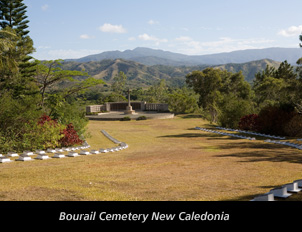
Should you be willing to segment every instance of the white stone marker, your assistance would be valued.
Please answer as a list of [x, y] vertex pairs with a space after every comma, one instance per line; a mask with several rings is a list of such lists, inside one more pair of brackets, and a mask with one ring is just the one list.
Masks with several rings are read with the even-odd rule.
[[49, 148], [48, 150], [47, 148], [47, 152], [50, 153], [56, 153], [56, 150], [54, 149]]
[[80, 155], [89, 155], [91, 154], [87, 151], [82, 150], [80, 153]]
[[59, 148], [54, 149], [57, 151], [55, 152], [63, 152], [63, 149]]
[[99, 154], [99, 151], [95, 150], [91, 150], [90, 153], [93, 154]]
[[70, 157], [75, 157], [79, 156], [79, 154], [75, 152], [69, 152], [67, 156]]
[[65, 155], [61, 153], [55, 153], [55, 155], [51, 158], [65, 158]]
[[283, 186], [287, 187], [287, 191], [290, 192], [297, 193], [301, 191], [302, 189], [298, 188], [298, 183], [296, 182], [292, 182], [294, 183], [290, 183]]
[[35, 159], [41, 160], [45, 160], [51, 158], [45, 154], [38, 154], [38, 155]]
[[11, 160], [7, 157], [1, 156], [0, 159], [0, 163], [5, 163], [12, 162], [12, 160]]
[[271, 190], [269, 193], [273, 193], [275, 197], [286, 198], [292, 195], [293, 194], [291, 194], [287, 192], [287, 187], [285, 186], [281, 186], [283, 187], [279, 187]]
[[30, 156], [34, 155], [34, 153], [30, 151], [24, 151], [23, 154], [26, 155]]
[[36, 150], [36, 154], [38, 155], [42, 155], [46, 154], [46, 152], [42, 150]]
[[7, 156], [10, 157], [18, 157], [19, 155], [17, 153], [13, 152], [8, 152]]
[[23, 153], [23, 155], [22, 153], [18, 159], [15, 160], [18, 161], [30, 161], [33, 159], [28, 155]]
[[297, 183], [298, 185], [298, 187], [302, 187], [302, 179], [298, 179], [300, 180], [296, 180], [292, 183]]
[[275, 201], [274, 198], [274, 194], [272, 193], [267, 193], [257, 196], [252, 200], [250, 201]]
[[103, 153], [107, 153], [110, 152], [106, 149], [100, 149], [100, 152]]

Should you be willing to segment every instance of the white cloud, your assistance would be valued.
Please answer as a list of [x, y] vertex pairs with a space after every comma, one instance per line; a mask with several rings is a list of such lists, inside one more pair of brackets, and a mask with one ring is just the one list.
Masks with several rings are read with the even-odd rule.
[[83, 34], [79, 36], [81, 37], [79, 38], [84, 39], [91, 39], [95, 37], [91, 36], [90, 36], [86, 34]]
[[125, 28], [124, 29], [122, 25], [114, 25], [107, 23], [104, 24], [104, 25], [99, 28], [102, 32], [111, 33], [125, 33], [127, 32]]
[[177, 38], [174, 40], [184, 42], [188, 41], [192, 41], [192, 38], [187, 36], [181, 36]]
[[138, 37], [140, 40], [149, 41], [153, 41], [157, 44], [155, 45], [159, 45], [161, 43], [165, 43], [169, 41], [166, 39], [160, 39], [154, 36], [151, 36], [145, 33], [143, 34], [138, 36]]
[[96, 50], [82, 49], [78, 50], [66, 49], [59, 49], [55, 50], [51, 50], [49, 51], [45, 54], [43, 54], [44, 59], [52, 60], [57, 59], [72, 59], [81, 58], [89, 55], [96, 54], [103, 52], [102, 50]]
[[149, 19], [148, 24], [151, 25], [159, 24], [159, 22], [158, 21], [150, 20]]
[[129, 37], [128, 40], [131, 41], [136, 41], [136, 38], [134, 37]]
[[52, 47], [48, 46], [43, 46], [41, 45], [36, 48], [41, 49], [50, 49]]
[[274, 40], [267, 39], [263, 38], [239, 39], [235, 39], [228, 37], [221, 37], [219, 40], [215, 41], [200, 42], [195, 40], [190, 37], [182, 36], [175, 39], [176, 42], [178, 43], [176, 47], [178, 47], [180, 52], [190, 55], [194, 55], [207, 54], [225, 52], [229, 52], [237, 50], [254, 49], [267, 47], [267, 44], [270, 43], [270, 44], [274, 42]]
[[281, 30], [277, 33], [280, 35], [286, 37], [291, 37], [300, 35], [302, 32], [302, 25], [298, 26], [292, 26], [286, 29]]
[[46, 4], [44, 5], [40, 8], [44, 11], [46, 11], [49, 7], [50, 6]]

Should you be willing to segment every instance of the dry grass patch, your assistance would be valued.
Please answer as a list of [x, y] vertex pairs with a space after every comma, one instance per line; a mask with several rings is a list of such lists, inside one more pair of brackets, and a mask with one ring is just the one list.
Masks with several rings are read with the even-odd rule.
[[180, 116], [173, 119], [121, 122], [92, 121], [87, 125], [92, 138], [86, 139], [93, 149], [107, 148], [115, 145], [99, 132], [104, 130], [117, 139], [128, 144], [129, 148], [120, 152], [65, 159], [27, 162], [23, 163], [16, 162], [0, 165], [0, 178], [1, 182], [0, 191], [0, 200], [59, 200], [78, 201], [93, 200], [98, 201], [141, 200], [145, 201], [154, 200], [160, 201], [164, 200], [173, 201], [185, 200], [206, 201], [251, 200], [255, 195], [267, 192], [273, 188], [301, 178], [302, 153], [298, 150], [278, 145], [268, 144], [258, 140], [254, 141], [230, 138], [193, 129], [197, 126], [210, 126], [200, 118], [189, 117], [185, 118]]

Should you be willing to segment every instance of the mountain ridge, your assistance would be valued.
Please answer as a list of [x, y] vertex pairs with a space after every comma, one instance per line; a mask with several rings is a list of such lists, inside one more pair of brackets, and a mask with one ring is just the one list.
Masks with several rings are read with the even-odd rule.
[[101, 79], [110, 85], [113, 81], [113, 78], [122, 70], [128, 78], [128, 84], [132, 86], [145, 87], [152, 85], [160, 80], [165, 79], [168, 84], [174, 86], [182, 86], [185, 82], [185, 76], [189, 73], [195, 70], [202, 70], [208, 67], [218, 68], [232, 72], [237, 72], [242, 71], [243, 74], [248, 82], [252, 82], [256, 73], [265, 69], [267, 65], [275, 67], [279, 67], [280, 63], [275, 61], [266, 59], [239, 64], [235, 63], [220, 65], [207, 65], [203, 64], [194, 66], [173, 66], [159, 65], [149, 66], [134, 61], [121, 59], [106, 59], [101, 61], [79, 62], [71, 61], [73, 62], [63, 62], [63, 69], [68, 70], [75, 70], [80, 71], [84, 70], [91, 76], [97, 79]]
[[227, 52], [205, 55], [187, 55], [156, 49], [138, 47], [132, 50], [118, 51], [109, 51], [93, 55], [86, 56], [78, 59], [67, 59], [68, 62], [81, 62], [100, 61], [108, 59], [122, 59], [134, 61], [149, 66], [159, 65], [180, 66], [193, 66], [206, 64], [209, 65], [220, 65], [232, 63], [243, 63], [266, 59], [281, 62], [286, 60], [291, 64], [295, 64], [298, 59], [302, 57], [302, 48], [286, 48], [276, 47], [260, 49], [250, 49]]

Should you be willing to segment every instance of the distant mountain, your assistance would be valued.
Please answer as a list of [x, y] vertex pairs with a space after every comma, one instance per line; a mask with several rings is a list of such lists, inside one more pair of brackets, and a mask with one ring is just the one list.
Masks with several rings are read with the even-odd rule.
[[118, 59], [113, 60], [108, 59], [100, 61], [80, 62], [63, 62], [63, 69], [70, 70], [79, 70], [77, 71], [85, 70], [88, 74], [97, 79], [103, 79], [106, 83], [110, 84], [113, 82], [113, 78], [121, 71], [125, 73], [128, 78], [127, 85], [138, 87], [147, 87], [157, 82], [162, 79], [165, 79], [168, 84], [174, 86], [182, 86], [185, 82], [185, 76], [189, 73], [195, 70], [202, 70], [208, 67], [212, 67], [230, 71], [231, 72], [237, 72], [242, 71], [243, 74], [248, 82], [252, 82], [256, 73], [265, 69], [267, 65], [275, 67], [279, 67], [280, 63], [272, 60], [263, 60], [255, 61], [239, 64], [212, 65], [184, 66], [173, 66], [159, 65], [149, 66], [136, 62], [128, 60]]
[[108, 59], [122, 59], [134, 61], [142, 64], [151, 66], [156, 65], [183, 66], [192, 66], [205, 64], [210, 65], [218, 65], [232, 63], [244, 63], [259, 60], [267, 59], [282, 62], [286, 60], [291, 64], [295, 64], [298, 59], [302, 57], [302, 48], [277, 48], [255, 49], [243, 50], [224, 53], [212, 54], [208, 55], [192, 56], [176, 53], [161, 50], [157, 50], [148, 48], [142, 48], [140, 47], [133, 50], [119, 51], [112, 51], [104, 52], [99, 54], [87, 56], [79, 59], [67, 60], [65, 61], [83, 62], [100, 61]]
[[133, 61], [120, 59], [110, 60], [111, 59], [106, 59], [101, 61], [79, 62], [63, 62], [63, 69], [68, 70], [76, 70], [78, 71], [85, 70], [88, 74], [97, 79], [103, 79], [106, 83], [110, 84], [113, 82], [113, 78], [121, 71], [125, 73], [128, 79], [127, 83], [129, 83], [133, 86], [144, 87], [149, 86], [153, 84], [162, 79], [168, 80], [172, 78], [163, 72], [160, 71], [156, 68], [144, 65]]
[[238, 63], [242, 63], [259, 60], [267, 59], [282, 62], [286, 60], [291, 64], [296, 64], [297, 60], [302, 57], [302, 48], [267, 48], [265, 49], [251, 49], [247, 50], [237, 51], [226, 53], [222, 53], [210, 55], [199, 56], [199, 58], [202, 62], [206, 62], [217, 65], [217, 64]]
[[219, 68], [223, 70], [227, 70], [227, 71], [236, 73], [240, 71], [242, 72], [245, 77], [245, 80], [251, 83], [254, 79], [255, 78], [255, 74], [259, 72], [260, 71], [265, 70], [266, 67], [269, 66], [277, 68], [280, 66], [281, 62], [279, 62], [267, 59], [262, 60], [252, 61], [250, 62], [238, 64], [239, 63], [233, 63], [222, 65], [214, 66], [217, 68]]

